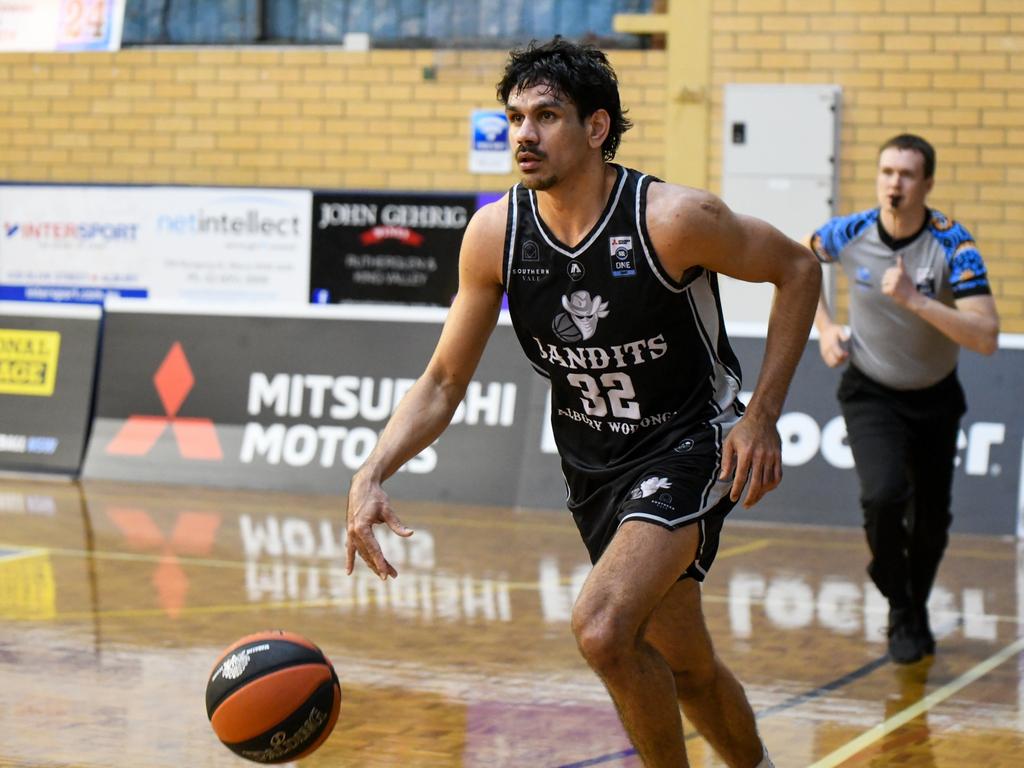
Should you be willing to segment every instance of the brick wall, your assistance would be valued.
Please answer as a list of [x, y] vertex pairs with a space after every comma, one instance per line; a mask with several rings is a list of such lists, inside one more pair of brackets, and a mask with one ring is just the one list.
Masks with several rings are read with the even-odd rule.
[[963, 223], [974, 234], [991, 273], [1004, 332], [1024, 332], [1024, 4], [1021, 0], [713, 0], [712, 35], [712, 99], [709, 179], [713, 188], [721, 188], [722, 86], [726, 83], [833, 83], [843, 86], [839, 209], [842, 214], [874, 206], [874, 184], [878, 146], [890, 136], [905, 131], [922, 134], [936, 147], [938, 158], [935, 187], [928, 202]]
[[[0, 54], [0, 181], [175, 183], [370, 189], [505, 190], [514, 177], [468, 174], [469, 116], [474, 108], [496, 108], [495, 91], [505, 52], [379, 51], [356, 53], [322, 48], [174, 49], [131, 49], [111, 54]], [[637, 123], [622, 161], [659, 169], [664, 131], [659, 118], [664, 97], [663, 54], [632, 51], [614, 57], [624, 80], [623, 94]]]

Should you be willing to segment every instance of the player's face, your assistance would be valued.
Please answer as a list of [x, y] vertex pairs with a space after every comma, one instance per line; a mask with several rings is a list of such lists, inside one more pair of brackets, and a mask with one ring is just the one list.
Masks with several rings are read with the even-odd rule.
[[510, 93], [506, 107], [506, 113], [509, 120], [513, 148], [524, 186], [537, 190], [550, 189], [564, 179], [566, 175], [576, 168], [591, 149], [586, 122], [580, 120], [575, 104], [545, 84]]
[[925, 199], [933, 186], [933, 178], [924, 178], [924, 157], [917, 150], [889, 147], [880, 154], [876, 187], [877, 200], [883, 211], [895, 212], [920, 210], [925, 204]]

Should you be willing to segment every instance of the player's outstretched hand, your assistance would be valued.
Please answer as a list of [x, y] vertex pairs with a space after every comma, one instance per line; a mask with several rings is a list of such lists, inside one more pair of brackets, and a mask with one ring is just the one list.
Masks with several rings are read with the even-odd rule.
[[385, 581], [388, 576], [397, 577], [397, 571], [386, 558], [373, 532], [373, 527], [378, 524], [385, 524], [399, 536], [410, 537], [414, 531], [404, 526], [392, 508], [388, 496], [379, 483], [363, 480], [357, 475], [353, 480], [348, 497], [346, 553], [347, 557], [346, 570], [349, 575], [353, 572], [356, 551], [375, 574]]
[[768, 423], [748, 415], [743, 417], [726, 438], [723, 448], [722, 468], [718, 479], [727, 480], [732, 475], [733, 482], [729, 498], [738, 502], [746, 488], [744, 507], [750, 508], [767, 493], [777, 487], [782, 478], [781, 441], [774, 422]]

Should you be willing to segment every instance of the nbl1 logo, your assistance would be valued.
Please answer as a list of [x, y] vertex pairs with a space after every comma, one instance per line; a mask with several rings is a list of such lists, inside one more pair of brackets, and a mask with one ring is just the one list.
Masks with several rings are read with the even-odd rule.
[[632, 236], [616, 236], [609, 238], [609, 245], [611, 265], [611, 273], [613, 277], [629, 277], [637, 274], [632, 240]]

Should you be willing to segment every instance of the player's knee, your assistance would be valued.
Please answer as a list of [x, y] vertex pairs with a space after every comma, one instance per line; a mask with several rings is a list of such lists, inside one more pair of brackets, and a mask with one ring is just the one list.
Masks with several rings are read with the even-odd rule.
[[600, 671], [612, 671], [621, 665], [625, 657], [636, 645], [636, 630], [617, 619], [611, 611], [590, 611], [577, 606], [572, 615], [572, 629], [580, 651], [590, 666]]

